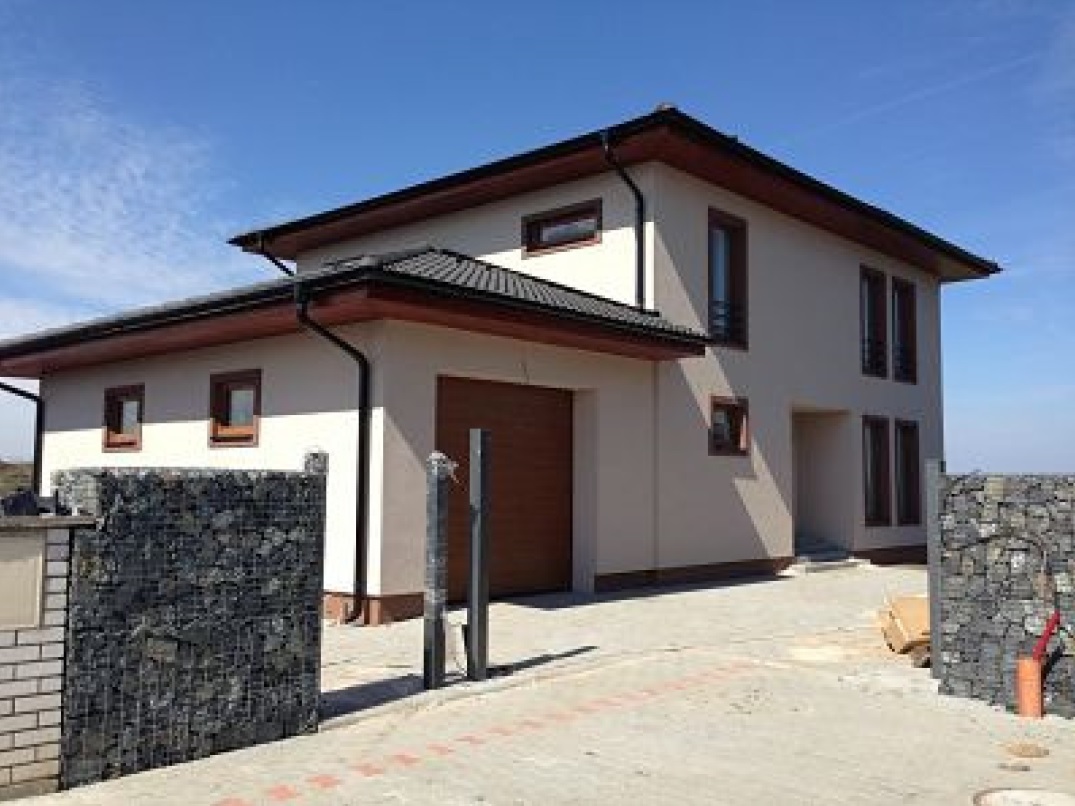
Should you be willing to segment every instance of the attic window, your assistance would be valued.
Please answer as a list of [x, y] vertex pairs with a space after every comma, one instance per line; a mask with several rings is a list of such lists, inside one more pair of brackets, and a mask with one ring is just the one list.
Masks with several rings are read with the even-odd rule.
[[109, 388], [105, 391], [104, 412], [104, 437], [103, 442], [105, 450], [128, 450], [135, 451], [140, 449], [144, 406], [144, 385]]
[[257, 444], [258, 428], [261, 411], [261, 370], [248, 370], [211, 376], [210, 423], [210, 444], [214, 446], [252, 446]]
[[522, 224], [523, 255], [534, 255], [562, 249], [599, 243], [601, 238], [602, 207], [600, 198], [586, 202], [525, 217]]

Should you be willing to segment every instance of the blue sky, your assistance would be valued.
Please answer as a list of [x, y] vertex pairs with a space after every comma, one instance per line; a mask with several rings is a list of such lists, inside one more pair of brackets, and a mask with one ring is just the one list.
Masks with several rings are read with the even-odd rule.
[[[1075, 3], [1064, 0], [911, 0], [901, 3], [547, 2], [526, 8], [510, 3], [190, 1], [172, 3], [0, 0], [0, 336], [268, 276], [265, 265], [225, 245], [226, 237], [254, 226], [338, 205], [614, 123], [668, 102], [829, 183], [918, 223], [1008, 267], [1004, 275], [988, 282], [949, 287], [944, 298], [946, 452], [952, 469], [1075, 471]], [[0, 457], [29, 454], [29, 420], [24, 406], [0, 398]]]

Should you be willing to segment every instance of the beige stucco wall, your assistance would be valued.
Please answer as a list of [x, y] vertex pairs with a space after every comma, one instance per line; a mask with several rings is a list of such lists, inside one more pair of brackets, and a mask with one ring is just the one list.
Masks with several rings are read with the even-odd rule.
[[[485, 259], [498, 265], [633, 305], [636, 298], [635, 278], [634, 201], [624, 183], [613, 174], [603, 174], [432, 219], [368, 235], [302, 254], [297, 262], [300, 271], [319, 267], [326, 261], [370, 253], [387, 252], [427, 245], [442, 247]], [[521, 221], [524, 216], [559, 208], [596, 198], [602, 198], [604, 232], [599, 244], [524, 257], [521, 248]], [[632, 167], [630, 172], [645, 194], [649, 195], [652, 172], [651, 165]]]
[[[924, 273], [663, 165], [654, 167], [652, 206], [657, 236], [651, 280], [658, 309], [672, 320], [701, 329], [705, 327], [708, 210], [712, 206], [748, 220], [749, 351], [714, 347], [706, 357], [661, 366], [659, 527], [662, 538], [662, 560], [672, 564], [720, 555], [727, 560], [791, 553], [793, 534], [792, 410], [802, 408], [845, 412], [847, 463], [855, 472], [839, 505], [854, 513], [850, 544], [858, 550], [923, 541], [921, 527], [864, 528], [861, 476], [860, 415], [871, 414], [919, 420], [922, 457], [941, 457], [942, 447], [938, 283]], [[862, 263], [914, 282], [918, 291], [919, 382], [912, 385], [862, 376], [859, 361], [859, 268]], [[750, 459], [708, 456], [703, 430], [711, 394], [748, 398], [754, 445]]]
[[436, 378], [445, 375], [574, 390], [574, 568], [576, 589], [590, 588], [594, 574], [651, 567], [654, 553], [653, 364], [642, 361], [404, 323], [387, 323], [381, 335], [380, 355], [387, 372], [381, 392], [385, 406], [383, 499], [379, 502], [384, 543], [380, 548], [381, 593], [401, 593], [421, 590], [423, 574], [425, 461], [435, 444]]
[[[308, 334], [296, 334], [62, 373], [44, 378], [41, 386], [46, 408], [43, 472], [46, 486], [53, 471], [79, 466], [126, 467], [130, 466], [301, 469], [305, 453], [315, 448], [329, 453], [328, 497], [325, 584], [328, 590], [349, 591], [352, 587], [354, 555], [357, 418], [357, 379], [355, 366], [334, 347]], [[257, 447], [209, 447], [208, 434], [209, 377], [212, 373], [260, 368], [262, 372], [262, 416]], [[145, 383], [145, 421], [140, 452], [103, 452], [102, 447], [103, 394], [106, 387]], [[376, 325], [343, 328], [338, 332], [369, 353], [374, 366], [375, 405], [380, 362], [376, 360]], [[374, 451], [379, 450], [380, 408], [373, 414]]]

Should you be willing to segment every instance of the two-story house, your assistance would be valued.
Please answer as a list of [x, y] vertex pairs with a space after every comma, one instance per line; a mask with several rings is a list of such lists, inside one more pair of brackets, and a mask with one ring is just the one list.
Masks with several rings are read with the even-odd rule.
[[[296, 271], [259, 284], [38, 334], [0, 344], [0, 375], [42, 379], [44, 473], [74, 466], [168, 466], [296, 468], [311, 447], [330, 453], [325, 593], [329, 613], [379, 622], [420, 613], [424, 563], [426, 459], [436, 448], [464, 464], [457, 477], [465, 484], [468, 428], [485, 427], [492, 433], [492, 587], [494, 595], [699, 580], [778, 570], [797, 554], [822, 546], [883, 560], [905, 556], [923, 545], [921, 474], [923, 461], [942, 454], [940, 291], [943, 283], [987, 277], [996, 265], [782, 164], [674, 109], [662, 108], [641, 118], [386, 195], [239, 236], [232, 243]], [[450, 520], [450, 587], [455, 598], [464, 592], [467, 511], [461, 484]]]

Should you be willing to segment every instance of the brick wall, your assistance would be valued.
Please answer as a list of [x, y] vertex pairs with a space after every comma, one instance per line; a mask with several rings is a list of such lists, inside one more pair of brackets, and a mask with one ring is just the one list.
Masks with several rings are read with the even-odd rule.
[[98, 527], [73, 530], [61, 774], [66, 788], [315, 730], [317, 726], [325, 492], [324, 472], [297, 473], [237, 471], [81, 470], [58, 473], [54, 483], [62, 502], [99, 518]]
[[13, 629], [0, 629], [0, 799], [56, 790], [58, 784], [61, 728], [61, 708], [67, 601], [69, 534], [67, 528], [48, 528], [48, 519], [0, 519], [0, 539], [38, 537], [43, 545], [41, 568], [43, 583], [37, 591], [40, 598], [36, 625]]
[[1050, 642], [1045, 671], [1044, 694], [1046, 712], [1075, 718], [1075, 511], [1075, 476], [994, 475], [965, 477], [949, 476], [942, 480], [939, 564], [937, 568], [940, 605], [939, 641], [941, 692], [980, 699], [1013, 709], [1016, 657], [1030, 654], [1053, 608], [1060, 609], [1064, 630]]

